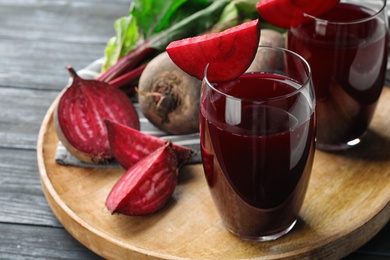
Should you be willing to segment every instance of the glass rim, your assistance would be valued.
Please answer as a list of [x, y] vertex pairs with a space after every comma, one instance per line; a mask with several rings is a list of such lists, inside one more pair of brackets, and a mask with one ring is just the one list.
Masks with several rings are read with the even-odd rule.
[[[230, 95], [214, 87], [213, 83], [210, 82], [207, 77], [207, 70], [209, 66], [209, 62], [206, 66], [204, 70], [204, 75], [203, 80], [208, 87], [214, 91], [230, 99], [236, 100], [256, 102], [261, 102], [272, 101], [280, 99], [284, 99], [289, 97], [294, 96], [303, 91], [310, 82], [312, 77], [312, 73], [311, 68], [309, 64], [301, 55], [286, 48], [274, 46], [264, 45], [259, 45], [257, 49], [261, 48], [281, 51], [281, 52], [290, 54], [298, 58], [304, 65], [307, 71], [307, 78], [302, 84], [298, 83], [299, 87], [293, 91], [286, 94], [280, 95], [276, 95], [272, 97], [256, 98], [257, 99], [247, 98], [241, 98]], [[243, 75], [256, 73], [258, 72], [244, 72], [240, 77]], [[257, 71], [260, 73], [270, 73], [270, 71]], [[273, 73], [271, 74], [286, 76], [282, 74]], [[229, 82], [236, 80], [238, 78], [228, 81]], [[314, 88], [312, 91], [314, 92]]]
[[[338, 25], [350, 25], [354, 24], [363, 23], [371, 20], [374, 19], [381, 14], [386, 11], [387, 5], [387, 0], [381, 0], [382, 4], [380, 9], [373, 14], [373, 15], [366, 18], [356, 19], [348, 21], [332, 21], [314, 16], [306, 13], [302, 13], [304, 17], [309, 18], [313, 20], [317, 23], [329, 24]], [[346, 2], [339, 2], [339, 4], [346, 4]], [[369, 7], [365, 5], [364, 7]]]

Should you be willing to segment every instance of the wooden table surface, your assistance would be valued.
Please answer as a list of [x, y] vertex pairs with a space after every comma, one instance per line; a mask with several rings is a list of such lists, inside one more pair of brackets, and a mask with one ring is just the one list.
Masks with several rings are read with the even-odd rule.
[[[38, 132], [47, 109], [68, 81], [68, 74], [64, 67], [71, 64], [77, 71], [103, 55], [106, 42], [114, 34], [113, 23], [119, 17], [126, 14], [131, 0], [0, 0], [0, 182], [0, 259], [101, 259], [77, 241], [64, 229], [53, 214], [43, 194], [37, 164], [36, 146]], [[372, 239], [372, 240], [345, 259], [390, 259], [390, 223]], [[390, 85], [390, 70], [387, 75], [386, 85]]]

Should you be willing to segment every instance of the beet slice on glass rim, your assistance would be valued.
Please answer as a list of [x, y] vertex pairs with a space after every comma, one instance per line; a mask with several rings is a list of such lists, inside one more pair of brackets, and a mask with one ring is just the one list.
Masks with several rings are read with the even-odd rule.
[[184, 71], [193, 76], [201, 80], [203, 79], [205, 67], [209, 64], [207, 76], [210, 82], [219, 82], [228, 81], [236, 78], [243, 74], [250, 65], [254, 58], [258, 47], [260, 36], [260, 21], [258, 19], [244, 23], [221, 32], [208, 34], [180, 40], [172, 42], [167, 46], [166, 50], [174, 63]]

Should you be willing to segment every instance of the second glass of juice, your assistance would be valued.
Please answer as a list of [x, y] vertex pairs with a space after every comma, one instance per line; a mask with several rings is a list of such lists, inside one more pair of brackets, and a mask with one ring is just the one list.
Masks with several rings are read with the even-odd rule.
[[289, 232], [296, 222], [304, 200], [312, 168], [315, 146], [316, 121], [315, 116], [315, 97], [312, 84], [310, 68], [305, 60], [298, 55], [288, 50], [274, 47], [260, 47], [260, 51], [268, 52], [273, 58], [266, 71], [254, 71], [246, 73], [232, 81], [215, 83], [208, 80], [206, 67], [201, 94], [201, 113], [200, 134], [203, 164], [206, 177], [213, 200], [226, 228], [240, 238], [261, 241], [274, 240]]
[[344, 150], [358, 144], [361, 138], [368, 128], [376, 108], [378, 100], [384, 84], [388, 53], [388, 25], [386, 7], [386, 0], [342, 0], [334, 8], [320, 18], [306, 15], [303, 23], [289, 30], [287, 40], [288, 49], [301, 54], [309, 63], [313, 73], [313, 80], [316, 93], [318, 130], [317, 135], [317, 148], [324, 150]]

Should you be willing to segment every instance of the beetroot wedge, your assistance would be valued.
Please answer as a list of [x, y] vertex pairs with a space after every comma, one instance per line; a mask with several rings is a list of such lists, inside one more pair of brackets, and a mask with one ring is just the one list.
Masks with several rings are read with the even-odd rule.
[[208, 79], [212, 82], [220, 82], [235, 79], [245, 72], [250, 65], [256, 54], [260, 37], [260, 24], [259, 20], [254, 20], [228, 29], [222, 32], [203, 35], [172, 42], [167, 46], [166, 50], [174, 63], [184, 71], [193, 76], [201, 80], [203, 79], [206, 65], [209, 64], [208, 73]]
[[112, 87], [106, 83], [94, 80], [86, 80], [79, 77], [76, 73], [73, 68], [69, 67], [68, 70], [73, 78], [73, 82], [63, 93], [60, 98], [54, 113], [54, 121], [57, 133], [60, 140], [71, 154], [83, 161], [95, 163], [104, 162], [113, 159], [107, 135], [107, 130], [103, 121], [106, 118], [140, 130], [140, 124], [137, 112], [131, 101], [123, 91]]
[[[108, 138], [113, 155], [116, 160], [123, 168], [128, 169], [142, 159], [159, 148], [165, 145], [166, 141], [160, 138], [143, 133], [138, 130], [110, 120], [105, 120], [108, 134]], [[189, 159], [192, 153], [191, 149], [179, 145], [171, 144], [177, 158], [178, 166], [185, 164]]]
[[140, 161], [128, 170], [113, 187], [106, 200], [106, 206], [111, 213], [119, 213], [131, 216], [138, 216], [151, 214], [162, 208], [170, 198], [175, 189], [177, 182], [177, 162], [176, 157], [168, 142]]

